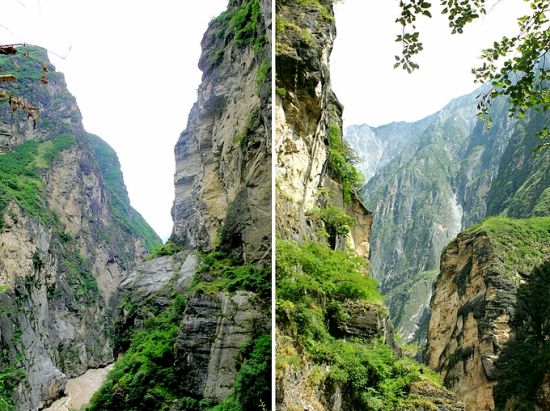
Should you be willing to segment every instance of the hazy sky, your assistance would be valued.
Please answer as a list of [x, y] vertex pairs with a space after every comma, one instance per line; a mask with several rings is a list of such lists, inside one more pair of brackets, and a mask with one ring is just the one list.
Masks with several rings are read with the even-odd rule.
[[[418, 120], [440, 109], [453, 98], [469, 93], [477, 87], [473, 82], [472, 68], [478, 66], [481, 49], [489, 46], [504, 34], [511, 35], [517, 33], [516, 19], [526, 7], [524, 2], [517, 0], [496, 0], [487, 4], [497, 3], [487, 15], [466, 28], [463, 35], [451, 35], [446, 18], [434, 13], [432, 19], [422, 18], [418, 27], [424, 42], [424, 49], [417, 61], [421, 66], [419, 70], [410, 75], [401, 69], [393, 70], [394, 56], [400, 52], [400, 44], [393, 41], [401, 26], [393, 22], [399, 13], [398, 0], [345, 0], [335, 6], [337, 35], [331, 60], [331, 73], [334, 90], [345, 107], [344, 114], [344, 125], [365, 123], [375, 126], [401, 120], [408, 121]], [[439, 10], [438, 2], [433, 0], [432, 5]]]
[[2, 13], [0, 17], [0, 43], [26, 42], [44, 47], [62, 56], [72, 47], [65, 61], [50, 54], [50, 58], [57, 69], [65, 74], [69, 90], [76, 98], [83, 116], [86, 130], [103, 138], [118, 152], [132, 204], [163, 238], [169, 237], [172, 226], [170, 211], [174, 195], [173, 177], [175, 165], [173, 148], [181, 132], [186, 126], [188, 114], [197, 96], [196, 91], [200, 83], [201, 73], [197, 66], [201, 51], [200, 42], [210, 20], [226, 8], [227, 0], [212, 0], [197, 2], [169, 0], [2, 0]]

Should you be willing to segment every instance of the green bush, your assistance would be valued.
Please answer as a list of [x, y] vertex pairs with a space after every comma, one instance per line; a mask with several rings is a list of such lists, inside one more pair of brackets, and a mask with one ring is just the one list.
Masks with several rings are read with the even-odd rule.
[[199, 255], [201, 262], [193, 280], [192, 289], [207, 292], [212, 292], [225, 291], [234, 292], [240, 290], [252, 291], [262, 298], [269, 299], [271, 295], [271, 271], [270, 267], [260, 267], [253, 264], [244, 264], [223, 252], [219, 251], [214, 251], [209, 253], [204, 253]]
[[329, 143], [329, 156], [328, 163], [329, 171], [334, 178], [342, 184], [344, 202], [350, 203], [352, 198], [352, 192], [357, 189], [361, 188], [364, 181], [364, 177], [360, 171], [354, 166], [355, 154], [346, 142], [341, 136], [341, 131], [339, 125], [335, 123], [331, 123], [329, 127], [328, 137]]
[[266, 80], [267, 76], [271, 71], [271, 62], [267, 60], [264, 60], [258, 68], [255, 82], [258, 89], [259, 90]]
[[266, 36], [258, 31], [261, 20], [261, 12], [259, 0], [245, 0], [234, 12], [229, 22], [229, 26], [233, 35], [233, 42], [238, 45], [250, 45], [258, 53], [266, 42]]
[[111, 371], [101, 388], [93, 397], [87, 410], [136, 409], [159, 409], [163, 406], [183, 397], [183, 391], [178, 382], [178, 378], [173, 365], [175, 361], [173, 348], [179, 328], [179, 323], [185, 307], [185, 298], [179, 295], [174, 297], [170, 305], [156, 315], [153, 315], [143, 321], [143, 328], [134, 332], [129, 349], [115, 364], [115, 368]]
[[271, 402], [271, 370], [272, 348], [272, 336], [269, 334], [265, 334], [245, 345], [241, 350], [241, 354], [244, 358], [239, 371], [236, 376], [235, 383], [235, 390], [234, 395], [244, 411], [251, 411], [261, 409], [261, 403], [267, 408]]
[[355, 223], [354, 218], [347, 215], [344, 209], [333, 205], [315, 209], [312, 211], [313, 216], [324, 222], [327, 233], [330, 235], [338, 234], [339, 235], [344, 235], [348, 234]]
[[291, 241], [278, 240], [276, 245], [277, 251], [277, 291], [278, 299], [296, 302], [313, 299], [325, 302], [333, 299], [341, 301], [351, 298], [363, 300], [374, 303], [381, 303], [383, 299], [378, 290], [376, 281], [367, 274], [367, 264], [364, 258], [356, 256], [349, 252], [330, 249], [328, 245], [316, 242], [305, 242], [298, 244]]
[[[339, 384], [353, 409], [374, 409], [379, 410], [416, 409], [420, 408], [419, 400], [409, 393], [411, 384], [416, 381], [428, 380], [437, 385], [442, 385], [436, 374], [408, 358], [397, 359], [389, 345], [378, 339], [367, 342], [363, 339], [338, 338], [330, 333], [329, 326], [330, 321], [340, 322], [349, 320], [349, 315], [343, 303], [350, 300], [361, 300], [374, 304], [381, 304], [382, 300], [374, 280], [366, 275], [365, 260], [348, 252], [332, 250], [325, 244], [310, 242], [298, 244], [291, 241], [277, 240], [277, 321], [280, 327], [280, 341], [290, 341], [294, 345], [278, 355], [278, 367], [294, 367], [302, 370], [301, 358], [306, 358], [311, 370], [318, 366], [317, 373], [311, 377], [319, 384]], [[379, 305], [381, 311], [385, 309]]]
[[163, 256], [170, 256], [179, 252], [184, 248], [179, 244], [168, 241], [164, 244], [156, 247], [144, 258], [147, 261]]

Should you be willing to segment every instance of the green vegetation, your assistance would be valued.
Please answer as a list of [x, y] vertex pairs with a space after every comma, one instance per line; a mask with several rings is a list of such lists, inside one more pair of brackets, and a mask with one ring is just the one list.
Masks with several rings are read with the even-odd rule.
[[271, 271], [269, 267], [261, 268], [253, 264], [245, 264], [221, 251], [211, 251], [213, 252], [200, 254], [200, 258], [201, 262], [194, 277], [191, 288], [195, 291], [199, 291], [207, 293], [215, 293], [221, 291], [225, 291], [234, 292], [240, 290], [244, 290], [256, 293], [260, 297], [266, 299], [270, 299], [271, 293]]
[[[312, 7], [316, 9], [321, 17], [326, 20], [329, 21], [335, 20], [333, 15], [329, 10], [321, 1], [317, 0], [295, 0], [296, 3], [300, 5], [305, 6]], [[334, 2], [338, 0], [333, 0], [333, 2]]]
[[276, 86], [276, 92], [282, 99], [286, 98], [287, 92], [287, 90], [283, 87]]
[[[2, 215], [7, 205], [12, 201], [18, 204], [28, 214], [40, 218], [43, 222], [50, 221], [52, 217], [46, 208], [43, 185], [36, 168], [50, 167], [61, 152], [71, 146], [76, 141], [72, 135], [60, 135], [49, 141], [39, 143], [35, 141], [28, 141], [17, 146], [11, 151], [0, 156], [0, 215]], [[3, 224], [3, 219], [0, 219], [0, 228]]]
[[550, 150], [544, 150], [536, 155], [532, 154], [540, 143], [540, 139], [536, 135], [538, 130], [550, 123], [550, 113], [541, 113], [531, 112], [529, 116], [516, 122], [513, 134], [502, 156], [498, 173], [487, 196], [487, 214], [521, 218], [550, 215], [550, 204], [549, 197], [550, 191], [546, 191], [550, 185]]
[[[361, 300], [366, 304], [378, 306], [383, 312], [382, 299], [377, 289], [375, 281], [366, 274], [365, 260], [347, 252], [332, 250], [325, 244], [314, 242], [305, 242], [299, 245], [291, 241], [277, 240], [277, 320], [282, 330], [277, 355], [277, 373], [290, 369], [309, 373], [310, 382], [320, 385], [327, 383], [340, 385], [351, 405], [358, 409], [392, 410], [418, 407], [422, 400], [409, 393], [411, 383], [428, 380], [437, 385], [441, 384], [439, 378], [425, 367], [408, 358], [397, 359], [388, 345], [376, 339], [367, 343], [362, 339], [347, 338], [343, 339], [337, 338], [330, 325], [350, 318], [343, 303], [350, 300]], [[308, 362], [308, 372], [302, 365], [303, 360]]]
[[151, 315], [143, 321], [143, 327], [133, 333], [129, 348], [122, 358], [117, 361], [114, 368], [101, 388], [93, 397], [87, 410], [131, 409], [168, 409], [172, 402], [183, 396], [183, 390], [178, 383], [179, 379], [173, 366], [175, 361], [173, 348], [186, 302], [185, 297], [179, 295], [174, 297], [169, 306], [161, 310], [152, 308], [156, 315]]
[[234, 12], [229, 22], [229, 26], [234, 36], [233, 38], [233, 42], [238, 45], [249, 45], [257, 52], [259, 52], [265, 43], [266, 39], [265, 35], [259, 32], [259, 27], [261, 20], [261, 12], [259, 0], [247, 0], [240, 5]]
[[89, 265], [79, 253], [67, 255], [62, 262], [66, 267], [67, 274], [66, 278], [69, 285], [73, 291], [76, 299], [80, 303], [92, 304], [100, 300], [100, 293], [97, 281], [90, 270]]
[[179, 244], [173, 243], [172, 241], [168, 241], [164, 244], [156, 247], [145, 257], [145, 260], [151, 260], [163, 256], [170, 256], [179, 252], [184, 248]]
[[94, 156], [98, 166], [101, 171], [104, 178], [105, 184], [110, 195], [110, 206], [112, 214], [116, 223], [122, 230], [134, 235], [142, 240], [144, 246], [148, 251], [152, 251], [156, 247], [162, 245], [162, 241], [154, 231], [137, 211], [131, 207], [126, 188], [124, 183], [119, 161], [116, 153], [110, 146], [97, 136], [88, 133], [89, 142], [94, 150]]
[[358, 299], [378, 304], [382, 302], [382, 298], [377, 289], [377, 282], [366, 274], [366, 260], [345, 251], [333, 250], [326, 244], [315, 242], [305, 242], [299, 245], [291, 241], [277, 240], [277, 288], [278, 302], [291, 305], [304, 304], [304, 308], [313, 307], [319, 302], [327, 302], [333, 300], [342, 302], [347, 299]]
[[225, 47], [228, 41], [237, 46], [250, 46], [257, 54], [261, 51], [267, 41], [266, 35], [259, 28], [262, 20], [259, 0], [245, 0], [240, 6], [231, 8], [225, 11], [212, 21], [210, 25], [215, 25], [214, 39], [216, 40], [216, 49], [211, 51], [208, 61], [210, 66], [215, 66], [221, 62], [225, 51]]
[[[94, 396], [88, 410], [127, 409], [190, 410], [219, 410], [243, 411], [256, 409], [262, 401], [269, 405], [270, 398], [271, 336], [264, 333], [241, 348], [237, 363], [237, 372], [234, 393], [218, 405], [212, 399], [188, 397], [188, 387], [182, 386], [176, 373], [174, 347], [186, 304], [186, 297], [173, 291], [170, 285], [156, 295], [149, 295], [136, 301], [128, 294], [118, 306], [124, 313], [126, 324], [141, 324], [141, 328], [124, 326], [119, 319], [115, 325], [117, 352], [126, 351], [122, 358], [116, 362], [115, 368], [110, 374], [100, 390]], [[261, 269], [251, 264], [245, 265], [221, 252], [215, 251], [200, 255], [201, 261], [189, 292], [207, 292], [247, 290], [255, 292], [259, 298], [269, 300], [271, 291], [271, 277], [269, 268]], [[167, 251], [179, 248], [172, 244]]]
[[259, 91], [261, 87], [265, 82], [268, 74], [271, 73], [271, 62], [267, 60], [264, 60], [258, 68], [255, 82], [258, 89]]
[[235, 379], [235, 387], [233, 395], [227, 398], [218, 405], [211, 409], [211, 411], [239, 411], [258, 410], [260, 411], [270, 409], [271, 397], [271, 360], [272, 356], [271, 345], [272, 338], [270, 334], [264, 334], [244, 345], [240, 351], [240, 367]]
[[340, 235], [344, 235], [348, 234], [355, 223], [354, 218], [347, 215], [344, 209], [339, 207], [330, 205], [322, 208], [314, 209], [312, 214], [319, 219], [324, 222], [328, 234], [332, 235], [336, 234]]
[[550, 217], [537, 217], [526, 219], [515, 219], [500, 217], [492, 217], [470, 228], [468, 231], [474, 233], [487, 233], [494, 248], [496, 253], [502, 258], [504, 270], [504, 274], [511, 276], [520, 272], [526, 273], [531, 271], [533, 267], [542, 264], [545, 259], [550, 255]]
[[331, 123], [328, 131], [329, 149], [329, 156], [328, 165], [330, 173], [336, 180], [342, 184], [344, 202], [350, 203], [352, 199], [352, 191], [361, 188], [364, 181], [364, 177], [358, 169], [352, 164], [355, 158], [355, 154], [346, 141], [342, 137], [341, 131], [339, 125], [335, 123]]
[[65, 133], [57, 136], [52, 140], [45, 141], [40, 143], [37, 148], [37, 155], [34, 161], [34, 165], [38, 168], [50, 168], [55, 160], [61, 152], [68, 149], [76, 143], [76, 139], [74, 135]]
[[[24, 359], [22, 353], [18, 352], [15, 355], [15, 362], [10, 361], [10, 352], [8, 346], [2, 346], [0, 353], [0, 409], [7, 411], [14, 411], [16, 408], [13, 400], [13, 396], [15, 388], [25, 377], [26, 374], [23, 368], [23, 363]], [[22, 333], [20, 327], [16, 324], [13, 331], [13, 347], [22, 347]]]

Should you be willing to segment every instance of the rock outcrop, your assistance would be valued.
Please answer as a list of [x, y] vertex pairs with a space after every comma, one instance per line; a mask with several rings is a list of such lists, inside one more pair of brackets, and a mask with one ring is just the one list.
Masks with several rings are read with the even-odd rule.
[[[45, 50], [33, 47], [26, 47], [13, 56], [2, 56], [3, 69], [14, 73], [17, 78], [15, 86], [6, 90], [27, 100], [39, 110], [36, 126], [23, 110], [13, 111], [8, 107], [2, 107], [0, 140], [3, 152], [0, 156], [0, 328], [2, 355], [0, 360], [1, 378], [0, 408], [6, 409], [37, 410], [51, 402], [63, 392], [67, 378], [81, 375], [89, 368], [95, 368], [113, 361], [113, 345], [110, 321], [117, 298], [116, 291], [118, 285], [150, 247], [160, 244], [160, 240], [138, 213], [131, 208], [116, 155], [109, 146], [98, 137], [86, 133], [76, 101], [68, 92], [63, 76], [50, 65]], [[47, 85], [40, 83], [41, 67], [36, 61], [43, 62], [49, 69]], [[105, 167], [109, 168], [115, 174], [105, 174]], [[29, 53], [32, 59], [25, 57], [22, 53]]]
[[[548, 263], [550, 256], [550, 218], [517, 219], [491, 218], [484, 223], [462, 233], [445, 248], [441, 261], [441, 272], [436, 282], [431, 303], [432, 312], [430, 321], [426, 353], [429, 366], [439, 371], [448, 387], [462, 398], [469, 410], [515, 409], [514, 397], [524, 404], [529, 403], [537, 409], [544, 409], [544, 402], [548, 401], [547, 388], [547, 365], [540, 364], [541, 351], [548, 350], [548, 336], [547, 317], [540, 322], [538, 318], [548, 312], [548, 269], [538, 269]], [[541, 285], [546, 284], [535, 291], [538, 296], [526, 293], [530, 283]], [[520, 349], [529, 347], [533, 339], [535, 344], [525, 363], [527, 354]], [[517, 362], [509, 362], [515, 356]]]
[[[271, 28], [270, 1], [253, 2], [231, 1], [226, 12], [210, 25], [202, 41], [203, 52], [199, 64], [204, 76], [198, 91], [198, 99], [189, 116], [187, 129], [183, 132], [175, 148], [176, 162], [175, 187], [176, 193], [172, 212], [174, 227], [171, 240], [196, 250], [207, 251], [212, 250], [221, 229], [221, 241], [225, 247], [243, 255], [246, 261], [267, 261], [271, 252], [271, 240], [270, 231], [266, 229], [271, 223], [271, 139], [266, 137], [271, 135], [271, 103], [270, 72], [271, 62], [266, 35]], [[249, 3], [259, 4], [259, 15], [250, 15], [250, 19], [257, 19], [258, 28], [249, 35], [244, 46], [232, 40], [239, 34], [231, 21], [227, 22], [230, 12]]]

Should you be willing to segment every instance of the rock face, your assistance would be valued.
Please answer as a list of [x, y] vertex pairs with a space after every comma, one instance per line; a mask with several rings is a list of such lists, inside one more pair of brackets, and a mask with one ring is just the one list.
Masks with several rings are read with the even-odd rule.
[[[223, 15], [210, 24], [202, 42], [203, 52], [199, 64], [204, 76], [198, 92], [198, 100], [190, 114], [187, 128], [182, 134], [175, 148], [176, 160], [175, 188], [176, 194], [173, 209], [174, 228], [171, 240], [197, 251], [208, 251], [213, 249], [217, 240], [221, 249], [240, 257], [246, 263], [255, 263], [261, 266], [269, 266], [271, 259], [271, 65], [270, 42], [263, 43], [260, 52], [251, 45], [243, 48], [219, 39], [219, 30], [224, 28]], [[236, 360], [240, 349], [256, 335], [258, 330], [269, 328], [268, 301], [260, 302], [253, 293], [241, 291], [236, 293], [190, 294], [175, 346], [176, 368], [185, 376], [190, 394], [222, 400], [232, 392], [237, 366]], [[256, 3], [261, 6], [256, 37], [263, 38], [271, 31], [271, 1], [254, 2], [233, 0], [228, 7], [229, 12], [248, 3]], [[213, 57], [218, 55], [221, 46], [224, 54], [213, 64]]]
[[376, 127], [371, 127], [366, 124], [348, 126], [345, 130], [344, 137], [354, 149], [358, 155], [357, 167], [362, 171], [365, 176], [365, 185], [381, 169], [390, 161], [400, 153], [410, 142], [414, 138], [423, 133], [432, 121], [434, 116], [430, 116], [414, 123], [400, 122], [396, 122]]
[[[181, 135], [175, 147], [176, 171], [174, 178], [175, 198], [172, 209], [174, 225], [170, 241], [160, 252], [159, 257], [141, 263], [120, 286], [122, 298], [117, 329], [117, 352], [127, 351], [129, 356], [141, 347], [138, 335], [148, 335], [157, 332], [165, 338], [167, 360], [159, 363], [156, 357], [147, 358], [160, 370], [135, 387], [128, 383], [122, 396], [116, 379], [105, 385], [92, 409], [142, 406], [135, 398], [143, 395], [154, 399], [154, 407], [199, 407], [199, 400], [221, 402], [230, 409], [233, 405], [227, 401], [241, 401], [241, 406], [249, 409], [235, 390], [236, 375], [250, 355], [245, 349], [270, 333], [270, 299], [259, 287], [269, 288], [271, 259], [271, 92], [271, 2], [266, 0], [231, 0], [226, 11], [211, 21], [202, 41], [202, 53], [199, 63], [203, 75], [196, 102], [189, 115], [187, 128]], [[258, 390], [243, 386], [250, 398], [270, 395], [270, 382], [261, 380], [270, 376], [270, 356], [261, 365], [266, 371], [256, 377]], [[140, 381], [139, 371], [140, 363], [122, 362], [122, 374], [127, 380]], [[180, 306], [181, 313], [170, 319], [170, 329], [178, 329], [172, 334], [165, 333], [163, 312], [171, 310], [176, 305]], [[176, 381], [172, 378], [162, 379], [163, 374], [179, 376]], [[227, 284], [231, 276], [239, 276], [234, 283]], [[157, 393], [161, 385], [166, 395]], [[260, 274], [262, 279], [246, 277]], [[262, 401], [269, 407], [269, 401], [262, 397]]]
[[441, 250], [463, 229], [490, 215], [503, 214], [516, 217], [526, 217], [532, 215], [546, 215], [550, 212], [544, 191], [550, 184], [548, 172], [550, 161], [547, 152], [537, 158], [530, 155], [537, 144], [536, 132], [548, 121], [548, 113], [530, 113], [523, 121], [508, 118], [508, 106], [501, 100], [497, 100], [492, 108], [493, 126], [488, 130], [476, 117], [476, 93], [455, 99], [440, 111], [415, 123], [394, 123], [373, 129], [365, 125], [348, 127], [345, 137], [361, 158], [358, 166], [370, 175], [374, 174], [362, 191], [365, 202], [373, 211], [374, 216], [371, 245], [373, 276], [380, 280], [383, 293], [387, 296], [390, 314], [398, 332], [408, 341], [425, 342], [431, 286], [426, 286], [426, 278], [436, 279], [430, 273], [438, 269]]
[[[271, 252], [271, 237], [268, 229], [271, 219], [271, 140], [266, 137], [271, 135], [271, 93], [269, 77], [271, 60], [266, 46], [262, 46], [265, 53], [259, 54], [252, 45], [245, 47], [227, 44], [231, 41], [230, 27], [221, 19], [209, 26], [202, 42], [203, 52], [199, 64], [204, 76], [198, 91], [198, 100], [190, 113], [187, 128], [181, 135], [175, 148], [176, 162], [175, 188], [176, 192], [172, 213], [174, 224], [172, 240], [197, 250], [208, 251], [212, 249], [218, 233], [221, 229], [222, 243], [234, 251], [243, 255], [246, 261], [265, 261]], [[267, 31], [271, 27], [270, 2], [262, 0], [258, 31], [254, 36], [264, 39]], [[229, 10], [239, 7], [243, 1], [230, 1]], [[220, 37], [220, 30], [226, 30], [226, 37]]]
[[[537, 268], [548, 264], [550, 245], [549, 218], [515, 219], [492, 218], [482, 224], [460, 234], [443, 252], [441, 262], [441, 273], [437, 279], [431, 303], [432, 314], [430, 320], [426, 353], [429, 366], [439, 371], [448, 387], [464, 400], [467, 410], [480, 410], [513, 409], [520, 403], [529, 403], [537, 409], [543, 409], [548, 396], [543, 389], [546, 385], [547, 365], [540, 365], [540, 353], [548, 349], [548, 328], [538, 322], [537, 317], [547, 312], [548, 286], [540, 286], [549, 280], [547, 270]], [[530, 340], [536, 340], [535, 348], [528, 356], [532, 364], [521, 363], [525, 355], [518, 347], [528, 347]], [[530, 294], [526, 292], [531, 284], [537, 284], [537, 290]], [[525, 380], [533, 381], [531, 385], [522, 386]], [[509, 358], [521, 358], [515, 363]]]
[[[0, 136], [3, 152], [0, 156], [2, 179], [0, 187], [0, 339], [2, 347], [1, 370], [10, 380], [1, 379], [0, 403], [4, 409], [36, 410], [51, 402], [64, 391], [67, 378], [83, 374], [87, 369], [101, 366], [113, 361], [113, 356], [110, 320], [115, 302], [118, 283], [125, 277], [148, 247], [160, 244], [160, 240], [138, 213], [130, 207], [118, 160], [110, 147], [98, 137], [90, 135], [84, 130], [75, 100], [68, 92], [62, 75], [49, 64], [44, 50], [28, 46], [25, 50], [36, 60], [44, 62], [49, 68], [48, 85], [40, 84], [40, 65], [22, 56], [22, 48], [16, 56], [2, 57], [3, 70], [14, 71], [19, 88], [13, 90], [38, 108], [40, 115], [35, 128], [25, 112], [2, 109], [1, 116], [3, 132]], [[104, 173], [107, 166], [117, 177]], [[102, 157], [98, 155], [99, 150], [106, 154]]]
[[258, 327], [265, 328], [267, 320], [265, 316], [265, 307], [256, 299], [254, 294], [244, 291], [240, 291], [232, 295], [221, 293], [217, 295], [205, 294], [195, 294], [190, 297], [183, 322], [176, 343], [176, 367], [183, 377], [182, 383], [188, 386], [190, 394], [220, 400], [227, 397], [233, 390], [233, 386], [237, 369], [236, 359], [241, 349], [245, 344], [253, 339]]
[[[362, 203], [352, 182], [353, 167], [349, 150], [342, 139], [342, 106], [331, 89], [329, 59], [336, 33], [332, 2], [327, 0], [308, 2], [290, 0], [276, 2], [277, 23], [276, 44], [277, 77], [275, 106], [276, 130], [275, 144], [276, 196], [276, 228], [281, 244], [277, 246], [277, 349], [276, 392], [277, 410], [355, 410], [397, 406], [377, 385], [380, 379], [368, 359], [369, 355], [385, 357], [389, 369], [397, 364], [400, 351], [393, 341], [393, 329], [385, 308], [374, 294], [370, 300], [363, 294], [370, 287], [377, 296], [376, 285], [367, 281], [368, 273], [364, 266], [371, 253], [369, 245], [372, 215]], [[339, 285], [336, 259], [343, 257], [357, 262], [361, 268], [353, 267], [362, 283], [357, 295], [350, 294], [350, 298], [336, 297], [332, 294]], [[419, 387], [417, 396], [403, 398], [401, 408], [426, 406], [432, 409], [456, 409], [446, 406], [455, 402], [457, 410], [463, 409], [454, 394], [428, 383], [433, 392], [445, 393], [449, 400], [435, 394], [432, 402]], [[325, 281], [334, 281], [334, 285], [321, 292], [317, 289]], [[367, 370], [377, 377], [361, 378]], [[402, 389], [408, 393], [412, 385]]]

